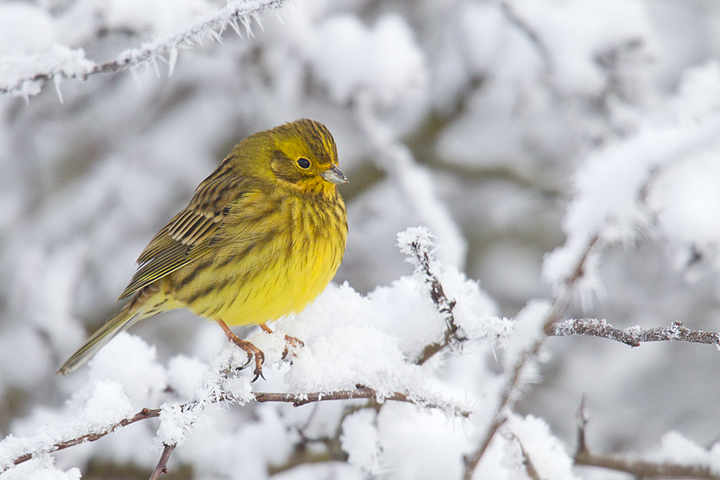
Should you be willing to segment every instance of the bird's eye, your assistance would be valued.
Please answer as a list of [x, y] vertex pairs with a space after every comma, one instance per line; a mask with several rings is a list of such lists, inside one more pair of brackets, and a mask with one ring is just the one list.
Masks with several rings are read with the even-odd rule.
[[310, 166], [310, 162], [307, 158], [303, 157], [301, 157], [297, 159], [297, 164], [300, 168], [304, 169], [308, 169]]

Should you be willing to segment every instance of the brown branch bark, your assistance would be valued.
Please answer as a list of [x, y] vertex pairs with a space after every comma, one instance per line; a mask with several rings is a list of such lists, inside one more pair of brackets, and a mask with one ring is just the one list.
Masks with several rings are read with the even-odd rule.
[[[84, 443], [95, 441], [119, 429], [142, 420], [158, 417], [161, 409], [150, 409], [144, 408], [132, 417], [122, 420], [103, 432], [87, 434], [70, 439], [54, 445], [51, 449], [42, 453], [49, 453], [61, 450]], [[32, 452], [15, 458], [14, 466], [29, 460], [33, 457]], [[6, 470], [0, 470], [1, 473]]]
[[713, 473], [709, 467], [692, 465], [684, 465], [668, 463], [657, 463], [643, 460], [605, 454], [591, 453], [586, 451], [577, 453], [574, 458], [575, 465], [582, 466], [589, 466], [603, 468], [627, 473], [639, 479], [659, 478], [688, 478], [718, 480], [720, 476]]
[[720, 345], [720, 333], [716, 332], [691, 330], [684, 326], [682, 322], [674, 322], [668, 327], [657, 327], [646, 329], [635, 327], [620, 329], [614, 327], [603, 320], [585, 318], [568, 320], [562, 323], [555, 324], [548, 334], [550, 336], [569, 336], [576, 335], [595, 336], [617, 341], [635, 348], [645, 342], [670, 341], [679, 341], [704, 344]]
[[587, 419], [583, 400], [578, 413], [579, 422], [578, 431], [578, 443], [576, 452], [573, 459], [576, 466], [585, 466], [602, 468], [627, 473], [639, 479], [662, 478], [684, 478], [718, 480], [720, 476], [712, 471], [710, 467], [698, 465], [684, 465], [667, 462], [655, 462], [623, 456], [590, 452], [587, 445], [586, 434]]
[[175, 449], [176, 445], [165, 445], [162, 453], [158, 463], [156, 467], [148, 480], [158, 480], [161, 475], [168, 473], [167, 467], [167, 463], [173, 450]]
[[[442, 405], [409, 395], [397, 392], [387, 396], [380, 396], [374, 389], [360, 385], [357, 389], [324, 393], [318, 392], [305, 394], [283, 393], [271, 393], [259, 392], [253, 393], [253, 401], [258, 403], [275, 402], [290, 403], [296, 407], [310, 403], [316, 402], [336, 400], [365, 399], [373, 399], [377, 401], [382, 401], [386, 400], [411, 403], [428, 408], [450, 409], [457, 415], [468, 418], [472, 412], [469, 411]], [[50, 453], [61, 450], [83, 443], [95, 441], [119, 429], [140, 421], [158, 417], [162, 409], [153, 409], [143, 408], [140, 412], [111, 426], [106, 431], [82, 435], [56, 444], [41, 453]], [[33, 452], [17, 457], [12, 464], [17, 465], [33, 458]], [[232, 399], [222, 396], [211, 403], [217, 403], [223, 401], [232, 401]], [[192, 401], [181, 406], [181, 410], [186, 410]]]

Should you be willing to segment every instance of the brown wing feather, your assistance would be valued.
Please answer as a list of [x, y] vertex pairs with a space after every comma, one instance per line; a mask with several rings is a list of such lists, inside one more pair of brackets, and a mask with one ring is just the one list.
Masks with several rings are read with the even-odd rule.
[[198, 186], [189, 205], [175, 216], [150, 242], [138, 258], [139, 268], [118, 300], [129, 297], [139, 290], [174, 271], [194, 261], [212, 251], [215, 245], [211, 245], [211, 240], [221, 226], [233, 202], [247, 192], [247, 186], [243, 185], [244, 179], [232, 174], [230, 162], [225, 162]]

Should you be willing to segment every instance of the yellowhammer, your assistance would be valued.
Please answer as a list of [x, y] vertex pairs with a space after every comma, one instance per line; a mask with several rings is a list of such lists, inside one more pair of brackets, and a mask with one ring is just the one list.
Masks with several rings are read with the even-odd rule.
[[249, 136], [237, 144], [217, 169], [198, 186], [189, 204], [155, 235], [138, 259], [139, 268], [119, 299], [132, 297], [128, 304], [91, 337], [82, 347], [63, 364], [58, 373], [67, 374], [82, 365], [116, 335], [138, 321], [168, 310], [186, 307], [196, 314], [215, 321], [221, 326], [228, 338], [255, 359], [255, 379], [261, 374], [264, 354], [252, 343], [239, 339], [227, 326], [258, 324], [267, 332], [266, 322], [303, 309], [323, 291], [334, 276], [344, 254], [347, 232], [346, 210], [336, 185], [347, 183], [347, 177], [339, 170], [337, 150], [333, 137], [323, 124], [306, 118]]

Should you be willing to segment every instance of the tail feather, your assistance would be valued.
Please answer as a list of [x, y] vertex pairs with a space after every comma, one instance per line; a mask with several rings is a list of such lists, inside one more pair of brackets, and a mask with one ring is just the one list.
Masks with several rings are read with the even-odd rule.
[[147, 317], [136, 309], [131, 309], [129, 304], [115, 316], [111, 318], [96, 332], [86, 341], [84, 345], [73, 354], [60, 368], [57, 373], [64, 375], [69, 373], [75, 370], [84, 364], [91, 358], [105, 345], [118, 334], [127, 329], [138, 321]]

